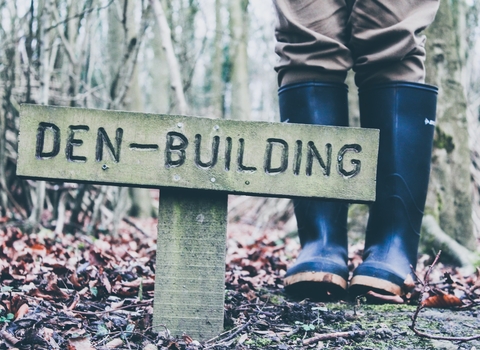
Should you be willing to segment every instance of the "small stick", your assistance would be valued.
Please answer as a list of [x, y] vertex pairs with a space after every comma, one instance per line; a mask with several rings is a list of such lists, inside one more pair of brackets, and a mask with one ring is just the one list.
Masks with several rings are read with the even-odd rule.
[[1, 331], [0, 332], [0, 336], [1, 336], [11, 344], [13, 345], [17, 344], [20, 340], [18, 339], [14, 336], [9, 333], [9, 332], [3, 330]]
[[[423, 294], [430, 288], [429, 285], [429, 277], [440, 256], [441, 252], [441, 249], [437, 254], [433, 262], [428, 269], [424, 276], [424, 279], [422, 280], [417, 276], [416, 276], [418, 281], [422, 284], [421, 295], [425, 295]], [[412, 323], [410, 327], [415, 333], [415, 326], [418, 315], [420, 311], [424, 308], [424, 303], [420, 302], [413, 316], [412, 317]]]
[[418, 330], [414, 327], [411, 327], [412, 331], [417, 335], [421, 337], [438, 340], [461, 341], [460, 342], [472, 341], [473, 340], [480, 339], [480, 334], [478, 335], [467, 337], [458, 337], [440, 336], [432, 335], [422, 332]]
[[308, 345], [319, 342], [320, 341], [328, 340], [340, 338], [353, 338], [367, 335], [367, 331], [348, 331], [346, 332], [336, 332], [332, 333], [320, 334], [314, 337], [303, 340], [303, 345]]
[[[252, 318], [251, 318], [244, 324], [239, 326], [235, 329], [233, 330], [235, 331], [231, 330], [229, 331], [232, 332], [229, 336], [223, 339], [222, 338], [222, 342], [225, 342], [231, 339], [232, 339], [240, 333], [245, 329], [252, 324]], [[229, 332], [226, 332], [205, 342], [206, 343], [210, 343], [224, 335], [228, 333]], [[204, 348], [206, 349], [210, 349], [216, 346], [217, 345], [213, 345], [211, 346]]]
[[141, 228], [128, 218], [126, 217], [125, 216], [122, 220], [137, 230], [143, 235], [147, 237], [149, 236], [146, 232], [141, 229]]
[[429, 285], [429, 279], [430, 275], [433, 270], [434, 267], [437, 263], [440, 257], [442, 251], [440, 250], [439, 250], [433, 262], [425, 274], [423, 284], [424, 288]]
[[113, 313], [120, 310], [124, 310], [135, 307], [142, 307], [152, 305], [152, 300], [141, 303], [128, 305], [109, 310], [99, 311], [91, 312], [93, 311], [87, 311], [71, 310], [72, 312], [84, 315], [102, 315], [104, 314]]

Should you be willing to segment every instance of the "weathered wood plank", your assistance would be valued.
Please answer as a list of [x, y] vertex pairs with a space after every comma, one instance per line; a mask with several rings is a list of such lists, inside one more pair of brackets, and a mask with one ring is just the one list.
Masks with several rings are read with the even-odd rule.
[[196, 339], [206, 340], [217, 335], [223, 330], [224, 289], [227, 212], [227, 195], [220, 192], [211, 192], [207, 195], [204, 191], [176, 189], [161, 189], [156, 262], [156, 271], [153, 324], [159, 331], [164, 324], [174, 336], [180, 336], [184, 333]]
[[277, 123], [231, 121], [192, 117], [159, 115], [58, 107], [22, 105], [20, 116], [20, 135], [17, 174], [33, 178], [54, 179], [155, 187], [174, 187], [223, 191], [233, 193], [276, 196], [332, 198], [354, 201], [373, 201], [375, 196], [376, 161], [378, 150], [378, 130]]

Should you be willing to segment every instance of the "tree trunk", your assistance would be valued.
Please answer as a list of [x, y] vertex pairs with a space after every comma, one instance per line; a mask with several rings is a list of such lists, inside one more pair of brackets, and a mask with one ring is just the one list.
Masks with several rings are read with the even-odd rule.
[[468, 132], [466, 116], [466, 99], [462, 83], [462, 70], [463, 62], [460, 50], [463, 45], [463, 40], [464, 14], [460, 11], [463, 0], [457, 0], [452, 2], [441, 1], [440, 8], [435, 21], [427, 31], [427, 83], [439, 86], [437, 121], [432, 162], [432, 169], [429, 192], [427, 200], [426, 213], [432, 215], [439, 223], [441, 229], [465, 247], [474, 249], [475, 245], [471, 218], [472, 214], [472, 190], [470, 178], [470, 160], [468, 142]]
[[[130, 45], [138, 39], [138, 30], [135, 23], [135, 2], [131, 0], [123, 0], [118, 3], [118, 6], [111, 6], [109, 9], [109, 27], [108, 34], [109, 38], [110, 70], [111, 83], [110, 88], [112, 101], [118, 100], [118, 93], [120, 89], [120, 84], [127, 84], [128, 88], [123, 103], [120, 105], [113, 104], [112, 107], [125, 109], [131, 111], [144, 112], [143, 104], [138, 74], [138, 66], [134, 68], [129, 82], [121, 80], [129, 75], [122, 71], [127, 69], [122, 59], [131, 48]], [[114, 213], [114, 226], [116, 229], [125, 212], [122, 208], [126, 208], [125, 202], [131, 204], [129, 211], [130, 215], [138, 217], [151, 217], [153, 209], [152, 200], [148, 189], [136, 188], [131, 188], [127, 191], [126, 189], [120, 189], [116, 198], [118, 199]], [[126, 196], [130, 195], [130, 201]]]
[[248, 59], [247, 49], [248, 39], [248, 1], [244, 0], [230, 0], [230, 37], [231, 42], [230, 46], [231, 74], [231, 119], [238, 120], [250, 120], [250, 110], [251, 106], [249, 88]]
[[[129, 188], [129, 193], [131, 204], [129, 211], [129, 215], [136, 217], [147, 218], [152, 216], [153, 210], [152, 200], [149, 189], [139, 188]], [[135, 66], [125, 101], [126, 110], [133, 111], [142, 112], [144, 111], [141, 91], [139, 81], [138, 70], [138, 66]], [[133, 38], [137, 35], [137, 28], [136, 28], [133, 14], [135, 13], [135, 1], [129, 0], [127, 6], [126, 12], [127, 16], [125, 24], [126, 26], [126, 43], [130, 43]], [[124, 213], [119, 213], [123, 216]], [[124, 193], [121, 190], [120, 193]]]
[[162, 4], [159, 0], [149, 0], [152, 7], [155, 18], [160, 29], [161, 38], [169, 68], [170, 68], [170, 76], [171, 86], [175, 93], [178, 112], [183, 115], [187, 113], [189, 109], [185, 97], [183, 89], [183, 83], [178, 60], [175, 53], [171, 36], [171, 32]]
[[[38, 5], [40, 14], [39, 19], [39, 35], [40, 67], [40, 75], [42, 84], [42, 88], [40, 94], [40, 104], [48, 105], [49, 95], [49, 91], [50, 71], [49, 73], [50, 62], [47, 49], [49, 44], [49, 35], [44, 30], [47, 26], [48, 14], [46, 10], [45, 2], [41, 1]], [[43, 212], [44, 208], [46, 193], [46, 181], [37, 181], [35, 191], [35, 199], [31, 214], [28, 219], [28, 223], [34, 227], [37, 227], [40, 223], [41, 216]]]
[[217, 118], [224, 118], [224, 80], [222, 75], [223, 71], [224, 56], [222, 39], [223, 35], [222, 8], [222, 0], [215, 0], [215, 34], [213, 48], [212, 71], [212, 83], [210, 104], [211, 106], [213, 116]]
[[108, 54], [109, 58], [108, 63], [108, 73], [107, 80], [110, 93], [110, 99], [113, 101], [116, 97], [116, 93], [118, 89], [117, 85], [121, 82], [118, 81], [118, 73], [121, 68], [120, 66], [123, 53], [124, 39], [123, 30], [121, 22], [122, 10], [124, 1], [114, 2], [108, 9], [108, 38], [106, 43], [108, 50]]
[[154, 34], [150, 41], [149, 45], [152, 49], [154, 57], [149, 63], [149, 71], [151, 74], [151, 86], [150, 91], [145, 92], [149, 98], [148, 104], [150, 107], [150, 112], [157, 113], [168, 114], [170, 103], [170, 94], [169, 71], [165, 53], [161, 39], [160, 33], [160, 29], [157, 23], [152, 24], [152, 29]]

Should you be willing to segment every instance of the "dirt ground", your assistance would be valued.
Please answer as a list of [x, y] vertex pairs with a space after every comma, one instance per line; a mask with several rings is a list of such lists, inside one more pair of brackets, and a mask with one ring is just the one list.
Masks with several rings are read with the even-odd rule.
[[[425, 338], [417, 335], [410, 329], [417, 306], [387, 304], [381, 305], [356, 304], [352, 302], [316, 303], [305, 301], [298, 303], [290, 301], [283, 294], [266, 292], [260, 298], [255, 316], [249, 331], [238, 335], [233, 340], [217, 343], [214, 348], [249, 349], [307, 349], [311, 348], [346, 349], [471, 349], [480, 348], [480, 339], [465, 342]], [[416, 321], [416, 329], [433, 337], [464, 337], [479, 336], [480, 322], [478, 310], [454, 311], [450, 309], [422, 309]], [[315, 341], [316, 336], [330, 335], [331, 339]]]

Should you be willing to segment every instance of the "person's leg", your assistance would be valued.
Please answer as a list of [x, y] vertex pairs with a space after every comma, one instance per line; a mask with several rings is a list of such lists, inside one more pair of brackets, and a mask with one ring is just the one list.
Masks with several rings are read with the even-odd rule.
[[[285, 122], [327, 125], [348, 126], [348, 117], [347, 87], [343, 82], [352, 63], [349, 51], [345, 45], [348, 38], [345, 29], [349, 13], [345, 1], [323, 0], [274, 0], [278, 16], [276, 53], [281, 57], [277, 66], [279, 85], [279, 102], [281, 119]], [[294, 265], [288, 269], [284, 282], [286, 291], [296, 297], [303, 298], [307, 297], [318, 300], [342, 298], [345, 294], [348, 278], [347, 221], [348, 205], [344, 203], [318, 200], [294, 200], [295, 210], [302, 249], [298, 258]]]
[[277, 17], [277, 24], [275, 30], [276, 41], [275, 51], [279, 57], [279, 61], [275, 68], [278, 73], [278, 81], [280, 86], [298, 82], [309, 81], [336, 82], [343, 83], [347, 73], [353, 64], [350, 52], [346, 45], [349, 38], [346, 28], [349, 15], [349, 9], [344, 0], [274, 0]]
[[363, 294], [371, 290], [382, 293], [401, 295], [414, 285], [410, 266], [416, 266], [419, 237], [428, 185], [436, 110], [437, 88], [424, 84], [425, 37], [420, 34], [433, 20], [438, 7], [438, 1], [426, 0], [368, 0], [356, 0], [350, 20], [352, 35], [349, 46], [352, 50], [356, 75], [356, 83], [359, 87], [360, 115], [362, 127], [381, 129], [377, 172], [376, 201], [371, 207], [367, 228], [363, 263], [354, 272], [350, 288], [351, 295]]
[[412, 287], [414, 279], [411, 269], [416, 267], [420, 231], [428, 185], [431, 159], [432, 145], [435, 123], [437, 92], [435, 87], [419, 83], [399, 82], [389, 82], [361, 88], [359, 92], [361, 121], [363, 127], [380, 129], [380, 139], [377, 172], [376, 200], [371, 207], [367, 227], [363, 263], [358, 266], [354, 272], [350, 287], [350, 291], [353, 296], [363, 294], [371, 290], [382, 293], [402, 295]]
[[[293, 202], [297, 221], [298, 231], [302, 249], [294, 265], [289, 268], [284, 280], [286, 291], [295, 297], [319, 300], [337, 299], [342, 298], [346, 295], [348, 277], [349, 273], [347, 263], [348, 256], [347, 227], [348, 203], [319, 200], [295, 199]], [[282, 121], [299, 123], [344, 126], [348, 126], [348, 117], [347, 86], [341, 83], [321, 82], [301, 82], [282, 86], [279, 90], [279, 102]]]
[[348, 24], [351, 34], [348, 44], [352, 54], [356, 85], [360, 87], [390, 81], [404, 81], [420, 83], [425, 83], [425, 36], [421, 32], [432, 23], [439, 6], [439, 0], [355, 0]]

